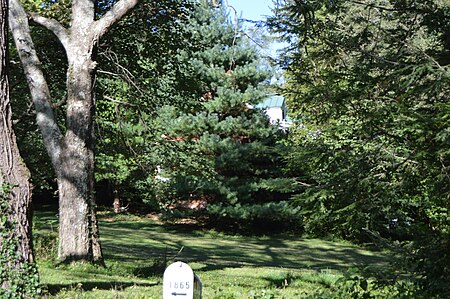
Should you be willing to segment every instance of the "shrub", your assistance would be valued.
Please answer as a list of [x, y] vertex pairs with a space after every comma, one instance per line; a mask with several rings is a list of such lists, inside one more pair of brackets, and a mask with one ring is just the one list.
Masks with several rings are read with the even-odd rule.
[[[207, 211], [211, 218], [216, 219], [217, 223], [222, 224], [226, 223], [253, 228], [261, 228], [265, 230], [269, 227], [272, 229], [278, 229], [301, 230], [302, 226], [300, 215], [300, 208], [291, 206], [288, 202], [283, 201], [279, 202], [271, 202], [263, 204], [248, 204], [244, 205], [238, 204], [231, 206], [226, 206], [221, 204], [208, 206]], [[265, 225], [262, 228], [261, 225]]]

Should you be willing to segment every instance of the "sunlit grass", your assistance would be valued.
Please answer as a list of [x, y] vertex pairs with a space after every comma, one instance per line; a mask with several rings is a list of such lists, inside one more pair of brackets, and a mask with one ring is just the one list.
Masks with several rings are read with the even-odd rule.
[[40, 243], [37, 250], [41, 258], [38, 262], [41, 280], [48, 298], [162, 298], [162, 275], [166, 265], [177, 260], [187, 262], [202, 279], [204, 298], [298, 298], [305, 294], [321, 288], [330, 288], [348, 267], [371, 265], [382, 267], [387, 260], [381, 253], [368, 251], [348, 243], [335, 242], [316, 239], [304, 239], [299, 236], [268, 235], [264, 236], [232, 235], [210, 230], [193, 229], [185, 226], [166, 226], [149, 219], [126, 214], [116, 217], [104, 216], [100, 223], [101, 237], [106, 263], [106, 269], [88, 264], [57, 265], [55, 259], [56, 214], [48, 211], [44, 213], [38, 212], [35, 219], [36, 235], [48, 241], [47, 245]]

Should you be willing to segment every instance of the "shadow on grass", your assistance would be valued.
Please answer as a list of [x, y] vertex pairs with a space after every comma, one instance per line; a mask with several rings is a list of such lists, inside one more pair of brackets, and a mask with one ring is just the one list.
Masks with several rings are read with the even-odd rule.
[[165, 270], [168, 265], [166, 261], [162, 260], [156, 260], [152, 265], [148, 266], [142, 266], [134, 268], [132, 272], [134, 276], [143, 278], [159, 276], [162, 276]]
[[[135, 264], [140, 261], [163, 260], [169, 264], [176, 260], [201, 264], [194, 270], [207, 271], [218, 270], [231, 267], [242, 267], [246, 266], [259, 267], [301, 268], [316, 269], [332, 269], [343, 270], [350, 267], [370, 265], [381, 267], [387, 263], [387, 258], [379, 253], [375, 254], [354, 246], [315, 239], [306, 239], [278, 236], [270, 237], [228, 236], [199, 231], [179, 230], [173, 227], [167, 229], [162, 226], [146, 222], [121, 222], [119, 223], [105, 223], [101, 224], [103, 243], [107, 259], [118, 260]], [[152, 268], [145, 272], [155, 274]]]
[[82, 282], [67, 284], [47, 284], [46, 288], [49, 294], [55, 295], [63, 290], [76, 290], [91, 291], [95, 289], [102, 290], [123, 290], [130, 287], [154, 287], [160, 284], [156, 282], [152, 283], [127, 283], [118, 281], [114, 281], [102, 282], [104, 281], [94, 282], [82, 281]]

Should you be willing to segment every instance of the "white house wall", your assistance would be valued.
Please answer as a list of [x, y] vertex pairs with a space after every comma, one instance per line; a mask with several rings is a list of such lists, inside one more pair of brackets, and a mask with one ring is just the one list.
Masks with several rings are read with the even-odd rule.
[[272, 107], [270, 108], [266, 108], [265, 111], [266, 114], [269, 118], [271, 123], [274, 124], [283, 121], [283, 112], [281, 108], [282, 107]]

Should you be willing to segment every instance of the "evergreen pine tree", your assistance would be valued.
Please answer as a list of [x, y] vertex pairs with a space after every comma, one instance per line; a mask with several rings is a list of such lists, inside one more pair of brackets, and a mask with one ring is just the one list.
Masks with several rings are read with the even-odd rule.
[[178, 50], [178, 58], [185, 67], [183, 79], [192, 97], [182, 106], [166, 106], [161, 109], [157, 121], [161, 133], [157, 155], [161, 172], [158, 176], [158, 198], [163, 206], [173, 211], [173, 207], [207, 206], [210, 215], [228, 219], [240, 219], [250, 223], [261, 218], [279, 218], [281, 212], [289, 211], [288, 219], [294, 211], [288, 208], [288, 204], [281, 200], [288, 198], [283, 193], [292, 190], [281, 190], [280, 186], [291, 186], [291, 181], [287, 184], [280, 171], [283, 160], [283, 148], [279, 143], [284, 134], [275, 126], [270, 125], [267, 118], [262, 111], [252, 107], [267, 96], [268, 68], [262, 65], [258, 52], [241, 33], [242, 29], [240, 25], [231, 23], [225, 4], [214, 7], [207, 1], [201, 1], [188, 26], [191, 45], [189, 49]]

